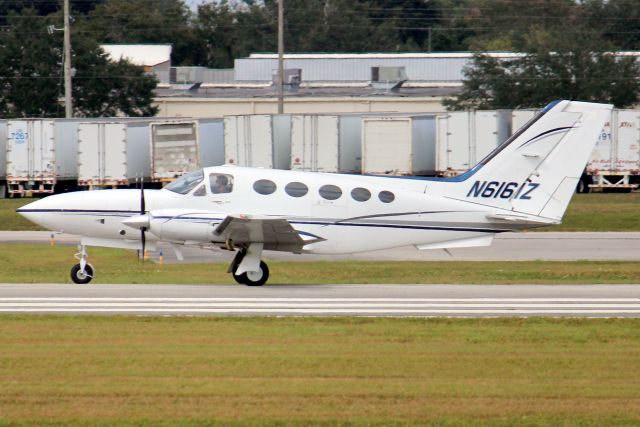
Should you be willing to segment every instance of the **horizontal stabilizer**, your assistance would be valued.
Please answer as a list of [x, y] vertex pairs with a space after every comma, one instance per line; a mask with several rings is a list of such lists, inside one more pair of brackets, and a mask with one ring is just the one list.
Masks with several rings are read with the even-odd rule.
[[562, 223], [557, 220], [544, 218], [533, 216], [513, 214], [501, 214], [491, 214], [486, 216], [487, 219], [494, 220], [498, 220], [517, 223], [526, 224], [555, 225]]
[[459, 248], [470, 247], [475, 247], [490, 246], [494, 238], [494, 233], [476, 237], [461, 239], [447, 241], [429, 244], [417, 245], [415, 247], [420, 250], [437, 249]]

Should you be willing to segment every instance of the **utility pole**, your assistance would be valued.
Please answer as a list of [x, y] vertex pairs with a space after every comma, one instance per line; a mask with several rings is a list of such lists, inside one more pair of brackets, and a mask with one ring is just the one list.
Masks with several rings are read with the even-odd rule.
[[284, 0], [278, 0], [278, 76], [277, 85], [278, 107], [278, 114], [284, 114], [284, 95], [283, 91], [284, 81], [284, 45], [283, 22], [283, 4]]
[[64, 0], [64, 75], [65, 97], [65, 118], [73, 118], [72, 86], [71, 65], [71, 49], [70, 26], [70, 11], [69, 0]]

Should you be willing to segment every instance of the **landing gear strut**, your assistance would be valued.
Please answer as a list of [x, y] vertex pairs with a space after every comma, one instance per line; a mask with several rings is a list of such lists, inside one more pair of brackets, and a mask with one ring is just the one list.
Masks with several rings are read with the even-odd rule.
[[269, 270], [267, 264], [260, 259], [262, 253], [263, 243], [252, 243], [246, 248], [244, 248], [239, 251], [229, 267], [228, 272], [232, 273], [233, 277], [239, 284], [243, 284], [249, 286], [261, 286], [265, 284], [269, 277]]
[[80, 252], [75, 255], [76, 259], [78, 259], [79, 263], [73, 266], [70, 273], [71, 279], [74, 283], [79, 284], [86, 284], [90, 282], [93, 278], [94, 274], [94, 269], [91, 264], [87, 263], [87, 258], [88, 254], [84, 245], [80, 245]]

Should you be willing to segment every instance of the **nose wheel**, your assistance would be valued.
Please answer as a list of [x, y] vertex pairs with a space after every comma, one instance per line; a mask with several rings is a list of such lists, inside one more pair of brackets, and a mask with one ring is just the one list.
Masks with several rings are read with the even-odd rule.
[[93, 279], [94, 271], [93, 267], [89, 264], [86, 264], [83, 269], [80, 262], [72, 267], [70, 274], [71, 279], [74, 283], [79, 284], [87, 284]]
[[85, 245], [80, 245], [80, 252], [74, 255], [79, 261], [79, 263], [73, 266], [71, 270], [70, 275], [72, 281], [77, 284], [87, 284], [93, 279], [94, 275], [94, 267], [86, 261], [88, 256]]
[[269, 277], [269, 269], [266, 263], [260, 260], [263, 245], [253, 243], [247, 248], [239, 251], [231, 264], [228, 271], [232, 274], [237, 283], [249, 286], [261, 286], [265, 284]]

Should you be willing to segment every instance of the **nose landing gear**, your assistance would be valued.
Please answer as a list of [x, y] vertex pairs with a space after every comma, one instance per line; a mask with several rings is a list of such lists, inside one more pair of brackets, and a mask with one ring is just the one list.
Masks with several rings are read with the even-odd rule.
[[87, 284], [93, 279], [94, 275], [94, 269], [92, 265], [87, 262], [87, 255], [86, 247], [82, 245], [79, 253], [75, 254], [76, 259], [78, 259], [79, 263], [73, 266], [71, 270], [70, 275], [72, 281], [77, 284]]

